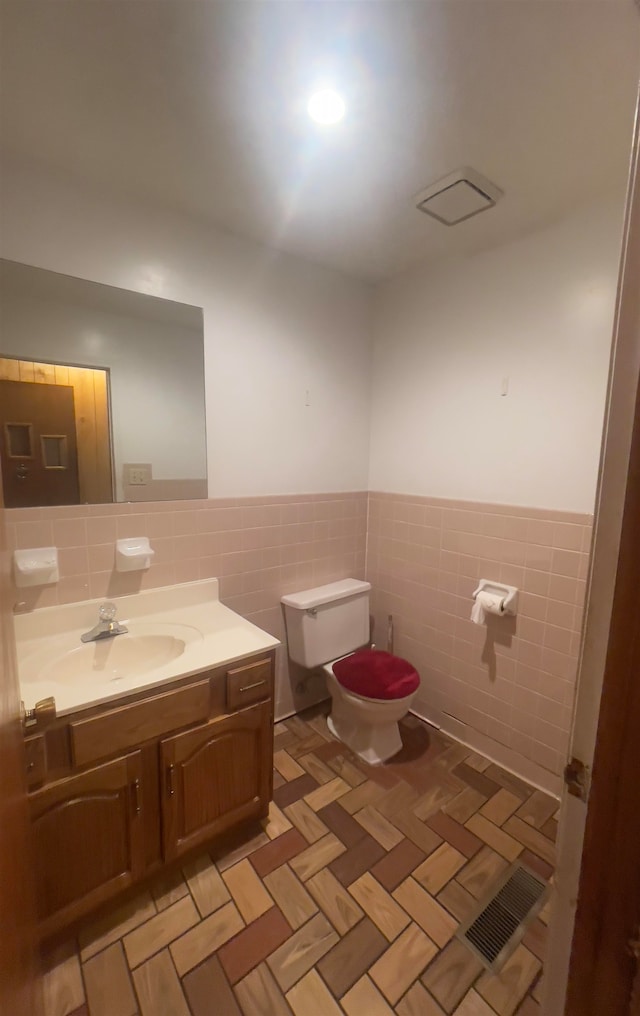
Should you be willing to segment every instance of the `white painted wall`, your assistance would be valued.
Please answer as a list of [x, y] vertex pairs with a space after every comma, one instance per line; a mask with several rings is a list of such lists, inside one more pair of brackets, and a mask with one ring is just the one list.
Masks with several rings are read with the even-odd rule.
[[123, 463], [151, 463], [153, 479], [204, 479], [206, 475], [206, 454], [202, 339], [201, 332], [176, 323], [132, 317], [80, 303], [72, 304], [14, 292], [3, 292], [1, 348], [3, 355], [40, 360], [109, 368], [113, 455], [117, 500], [123, 500]]
[[[623, 198], [604, 203], [515, 242], [448, 265], [429, 265], [374, 289], [348, 277], [155, 208], [118, 201], [31, 168], [9, 166], [4, 172], [0, 249], [2, 257], [204, 307], [209, 486], [211, 496], [373, 489], [581, 511], [593, 510], [612, 325]], [[509, 378], [509, 395], [500, 395], [502, 378]], [[373, 336], [373, 393], [371, 410], [371, 332]]]
[[90, 189], [26, 167], [8, 164], [4, 170], [0, 224], [0, 257], [203, 307], [204, 314], [209, 496], [233, 496], [366, 489], [370, 406], [370, 287], [332, 271], [199, 224], [181, 216], [135, 202], [113, 201]]
[[[589, 512], [593, 511], [609, 361], [624, 203], [623, 195], [515, 242], [439, 268], [428, 266], [379, 287], [375, 303], [370, 489]], [[502, 378], [508, 378], [508, 396], [501, 396]]]

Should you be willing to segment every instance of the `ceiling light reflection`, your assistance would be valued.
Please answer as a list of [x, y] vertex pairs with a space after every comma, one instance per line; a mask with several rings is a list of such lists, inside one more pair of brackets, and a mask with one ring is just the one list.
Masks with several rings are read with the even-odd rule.
[[344, 116], [346, 107], [344, 102], [340, 95], [334, 91], [326, 89], [315, 93], [310, 98], [307, 106], [307, 110], [311, 118], [318, 123], [325, 125], [334, 124], [341, 120]]

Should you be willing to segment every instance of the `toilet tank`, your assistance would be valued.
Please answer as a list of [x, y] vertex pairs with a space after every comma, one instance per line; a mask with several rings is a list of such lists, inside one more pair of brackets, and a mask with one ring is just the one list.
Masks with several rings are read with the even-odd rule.
[[354, 579], [346, 579], [282, 597], [285, 613], [289, 654], [293, 661], [307, 668], [313, 668], [345, 655], [367, 644], [370, 632], [369, 615], [369, 601], [370, 583]]

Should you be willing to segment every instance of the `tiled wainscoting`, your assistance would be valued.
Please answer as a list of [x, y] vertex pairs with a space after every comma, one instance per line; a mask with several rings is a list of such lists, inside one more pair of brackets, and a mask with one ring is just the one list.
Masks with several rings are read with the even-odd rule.
[[[592, 526], [591, 515], [371, 492], [369, 496], [367, 578], [372, 582], [375, 638], [380, 649], [386, 646], [388, 614], [394, 616], [394, 651], [414, 662], [423, 680], [415, 711], [470, 744], [495, 756], [496, 745], [504, 748], [500, 761], [548, 787], [543, 771], [558, 775], [564, 760], [570, 728]], [[481, 627], [471, 622], [472, 594], [480, 577], [515, 585], [521, 590], [517, 618], [491, 617]]]
[[[364, 578], [367, 504], [367, 492], [166, 502], [9, 510], [7, 514], [9, 549], [56, 545], [59, 549], [61, 581], [55, 586], [15, 590], [16, 601], [25, 609], [78, 600], [118, 596], [142, 589], [212, 577], [220, 578], [220, 598], [225, 604], [283, 641], [284, 629], [280, 600], [282, 595], [349, 576]], [[147, 572], [118, 573], [114, 571], [115, 539], [148, 535], [155, 553], [151, 567]], [[318, 699], [318, 682], [296, 693], [297, 675], [290, 682], [285, 651], [279, 651], [276, 690], [276, 714], [281, 716]]]
[[[284, 640], [281, 595], [345, 577], [369, 578], [373, 587], [374, 639], [379, 648], [386, 648], [388, 614], [394, 614], [395, 651], [413, 661], [422, 676], [422, 690], [415, 707], [422, 716], [550, 790], [562, 764], [570, 724], [592, 522], [588, 515], [376, 493], [348, 493], [11, 510], [6, 513], [10, 547], [58, 546], [62, 578], [56, 586], [16, 592], [16, 602], [28, 607], [119, 595], [145, 588], [217, 576], [223, 602], [279, 638]], [[517, 619], [491, 618], [486, 627], [470, 623], [471, 594], [479, 577], [504, 581], [522, 589]], [[289, 672], [285, 651], [279, 651], [276, 712], [281, 717], [322, 697], [324, 688], [322, 676], [299, 683], [304, 674]], [[149, 572], [125, 574], [113, 572], [116, 538], [148, 535], [156, 554]]]

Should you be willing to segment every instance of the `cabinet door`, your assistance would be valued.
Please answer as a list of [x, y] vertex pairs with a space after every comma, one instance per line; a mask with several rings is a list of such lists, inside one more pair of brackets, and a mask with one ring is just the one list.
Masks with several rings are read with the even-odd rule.
[[144, 868], [144, 849], [141, 782], [142, 760], [140, 752], [135, 752], [84, 773], [62, 780], [29, 795], [34, 844], [36, 889], [42, 932], [46, 934], [86, 913], [138, 879]]
[[163, 777], [163, 815], [164, 855], [166, 860], [172, 859], [240, 822], [266, 813], [268, 808], [272, 759], [272, 730], [270, 704], [266, 702], [233, 714], [219, 718], [197, 728], [161, 741], [161, 762]]

